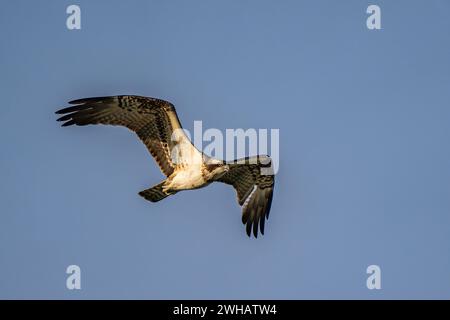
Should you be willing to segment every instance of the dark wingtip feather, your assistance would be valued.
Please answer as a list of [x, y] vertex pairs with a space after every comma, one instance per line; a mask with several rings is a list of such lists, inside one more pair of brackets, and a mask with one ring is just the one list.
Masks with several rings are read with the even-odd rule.
[[75, 99], [68, 102], [70, 104], [83, 104], [87, 102], [101, 99], [103, 98], [97, 98], [93, 97], [95, 98], [85, 98]]
[[57, 119], [56, 121], [66, 121], [72, 118], [72, 115], [71, 114], [67, 114]]
[[90, 108], [91, 106], [85, 104], [88, 102], [94, 103], [102, 101], [106, 98], [109, 98], [107, 97], [98, 97], [94, 98], [84, 98], [80, 99], [72, 100], [68, 102], [70, 104], [74, 106], [72, 106], [66, 107], [59, 110], [55, 111], [56, 114], [63, 114], [78, 111], [84, 110]]
[[273, 196], [273, 188], [269, 196], [268, 203], [267, 201], [267, 206], [265, 215], [268, 220], [269, 218], [269, 216], [271, 208]]
[[246, 226], [246, 232], [249, 238], [250, 236], [251, 238], [252, 225], [253, 224], [249, 221]]
[[257, 216], [253, 224], [253, 233], [255, 238], [259, 237], [258, 236], [258, 227], [259, 223], [258, 222], [260, 221], [257, 221]]
[[69, 104], [84, 104], [89, 102], [90, 103], [98, 103], [106, 101], [112, 101], [110, 100], [116, 98], [116, 96], [104, 96], [102, 97], [94, 97], [77, 99], [70, 101], [69, 100]]
[[57, 114], [63, 114], [70, 113], [78, 111], [80, 111], [91, 108], [91, 106], [89, 105], [74, 105], [76, 106], [72, 106], [61, 109], [55, 112]]
[[73, 120], [69, 120], [71, 121], [68, 121], [62, 124], [61, 127], [64, 127], [69, 126], [75, 124], [75, 121]]
[[82, 104], [84, 99], [74, 99], [76, 100], [72, 100], [67, 103], [71, 104]]
[[265, 220], [265, 216], [261, 216], [260, 219], [260, 231], [263, 236], [264, 234]]

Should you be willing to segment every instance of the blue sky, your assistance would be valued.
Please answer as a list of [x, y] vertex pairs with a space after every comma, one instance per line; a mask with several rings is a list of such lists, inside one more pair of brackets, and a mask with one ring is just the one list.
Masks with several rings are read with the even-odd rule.
[[[450, 136], [450, 26], [448, 1], [279, 1], [97, 1], [4, 1], [0, 13], [0, 87], [2, 99], [0, 111], [0, 177], [0, 298], [16, 298], [263, 299], [356, 298], [360, 299], [401, 298], [450, 298], [450, 152], [448, 143]], [[118, 94], [136, 94], [162, 98], [175, 103], [182, 124], [191, 131], [195, 120], [202, 120], [204, 128], [280, 128], [280, 161], [270, 219], [266, 224], [266, 235], [256, 240], [247, 238], [233, 188], [217, 183], [200, 190], [180, 193], [156, 204], [145, 201], [136, 194], [164, 178], [144, 147], [127, 129], [102, 126], [60, 128], [53, 113], [71, 99]], [[72, 264], [81, 266], [82, 290], [67, 290], [65, 269]], [[66, 29], [66, 7], [77, 3], [81, 8], [82, 30]], [[367, 5], [378, 4], [382, 11], [382, 30], [366, 29]], [[366, 289], [366, 267], [373, 264], [381, 266], [382, 290]]]

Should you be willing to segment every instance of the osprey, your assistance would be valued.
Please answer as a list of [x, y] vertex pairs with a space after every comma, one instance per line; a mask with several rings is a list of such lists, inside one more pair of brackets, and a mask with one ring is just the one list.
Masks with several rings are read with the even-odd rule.
[[152, 202], [157, 202], [180, 191], [201, 188], [206, 186], [215, 181], [226, 183], [234, 187], [237, 193], [238, 204], [242, 206], [242, 221], [246, 226], [246, 230], [248, 237], [253, 233], [257, 238], [259, 226], [260, 233], [264, 235], [264, 224], [269, 215], [272, 200], [274, 184], [274, 175], [272, 170], [270, 157], [266, 156], [249, 157], [228, 162], [212, 158], [199, 151], [191, 142], [182, 129], [174, 105], [169, 102], [155, 98], [136, 96], [111, 96], [105, 97], [88, 98], [70, 101], [71, 106], [55, 112], [64, 115], [56, 121], [63, 121], [62, 126], [98, 124], [123, 126], [135, 132], [155, 159], [166, 179], [153, 187], [139, 192], [140, 196]]

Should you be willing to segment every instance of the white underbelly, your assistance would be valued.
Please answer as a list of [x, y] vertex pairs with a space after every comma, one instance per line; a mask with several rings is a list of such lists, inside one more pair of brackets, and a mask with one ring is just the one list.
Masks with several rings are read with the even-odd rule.
[[193, 189], [198, 188], [204, 186], [206, 182], [202, 175], [201, 166], [191, 166], [185, 170], [181, 170], [176, 173], [171, 179], [170, 185], [166, 186], [171, 190], [182, 190]]

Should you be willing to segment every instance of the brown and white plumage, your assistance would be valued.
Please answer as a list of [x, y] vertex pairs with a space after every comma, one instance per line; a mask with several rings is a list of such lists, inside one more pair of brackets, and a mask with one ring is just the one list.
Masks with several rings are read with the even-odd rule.
[[[249, 237], [253, 229], [254, 237], [257, 237], [258, 227], [263, 235], [264, 231], [265, 220], [268, 219], [273, 195], [274, 181], [274, 177], [271, 165], [271, 159], [266, 156], [257, 156], [233, 161], [228, 164], [230, 168], [229, 171], [217, 180], [233, 186], [236, 189], [238, 202], [242, 207], [242, 221], [246, 226], [246, 231]], [[263, 169], [267, 170], [264, 175], [260, 174]]]
[[153, 98], [137, 96], [111, 96], [104, 97], [80, 99], [69, 102], [72, 106], [60, 110], [55, 113], [64, 115], [57, 120], [63, 122], [62, 126], [95, 124], [116, 125], [123, 126], [135, 132], [153, 156], [167, 179], [153, 187], [142, 191], [139, 194], [149, 201], [155, 202], [183, 190], [195, 189], [203, 187], [215, 181], [219, 181], [231, 185], [236, 189], [239, 203], [242, 207], [242, 220], [246, 227], [247, 233], [250, 237], [251, 231], [257, 238], [258, 226], [262, 234], [264, 233], [264, 223], [269, 214], [273, 194], [274, 178], [273, 172], [261, 173], [265, 170], [271, 168], [270, 158], [266, 156], [248, 158], [227, 162], [211, 158], [196, 149], [183, 131], [174, 107], [170, 102]]

